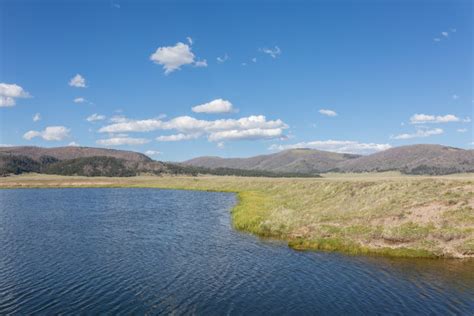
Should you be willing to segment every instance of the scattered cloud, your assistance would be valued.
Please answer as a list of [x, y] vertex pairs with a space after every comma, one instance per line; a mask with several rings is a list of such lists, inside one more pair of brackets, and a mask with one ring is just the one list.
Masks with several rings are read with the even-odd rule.
[[448, 36], [449, 38], [449, 33], [445, 31], [441, 32], [441, 35], [447, 38]]
[[463, 128], [455, 130], [460, 133], [464, 133], [468, 131], [466, 128]]
[[82, 97], [78, 97], [74, 99], [73, 102], [76, 103], [82, 103], [86, 102], [86, 99]]
[[151, 156], [156, 156], [161, 154], [161, 152], [160, 151], [152, 150], [147, 150], [145, 153], [146, 155]]
[[362, 143], [357, 141], [337, 140], [318, 140], [316, 141], [302, 142], [294, 144], [283, 145], [279, 145], [275, 144], [269, 147], [270, 150], [282, 150], [300, 148], [308, 148], [321, 150], [341, 153], [362, 154], [368, 154], [388, 149], [392, 147], [390, 144]]
[[207, 60], [200, 60], [196, 61], [195, 58], [196, 57], [192, 51], [191, 46], [193, 42], [191, 38], [189, 37], [187, 38], [189, 45], [181, 42], [177, 42], [175, 46], [168, 46], [160, 47], [150, 56], [150, 60], [157, 64], [162, 65], [165, 71], [165, 74], [169, 74], [174, 71], [181, 69], [181, 66], [188, 65], [193, 65], [193, 64], [197, 67], [207, 67]]
[[236, 130], [231, 130], [214, 132], [209, 135], [208, 139], [211, 141], [239, 140], [245, 140], [268, 139], [281, 138], [283, 135], [283, 128], [264, 129], [258, 128], [252, 128], [254, 129]]
[[266, 54], [270, 55], [271, 57], [275, 59], [276, 58], [280, 55], [281, 55], [281, 49], [277, 46], [273, 47], [275, 48], [261, 48], [259, 51]]
[[191, 45], [192, 47], [193, 43], [193, 39], [192, 38], [188, 36], [189, 37], [186, 37], [187, 42], [188, 40], [189, 45]]
[[456, 100], [460, 98], [459, 97], [457, 94], [453, 94], [452, 97], [452, 99]]
[[217, 142], [217, 146], [220, 150], [221, 149], [225, 148], [225, 143], [223, 142], [219, 142], [218, 144]]
[[435, 135], [439, 135], [444, 133], [443, 129], [439, 128], [431, 129], [423, 128], [419, 128], [413, 133], [405, 133], [394, 136], [391, 136], [392, 139], [403, 140], [417, 138], [423, 138]]
[[86, 118], [86, 119], [88, 122], [92, 122], [97, 121], [104, 120], [107, 118], [103, 115], [100, 115], [96, 113], [93, 114]]
[[217, 63], [221, 64], [226, 62], [229, 58], [230, 57], [226, 54], [222, 57], [218, 57], [216, 58], [217, 62]]
[[142, 138], [121, 137], [110, 137], [112, 138], [104, 139], [100, 139], [95, 142], [99, 145], [106, 146], [111, 146], [130, 145], [141, 145], [150, 142], [150, 140]]
[[337, 113], [335, 111], [327, 109], [320, 109], [319, 112], [320, 114], [332, 117], [337, 116]]
[[85, 78], [80, 75], [81, 74], [77, 74], [72, 78], [70, 79], [69, 84], [69, 85], [73, 87], [84, 88], [86, 87], [86, 82]]
[[81, 146], [77, 143], [78, 142], [73, 141], [69, 143], [68, 146], [75, 147]]
[[257, 58], [255, 57], [251, 59], [253, 63], [257, 63]]
[[[157, 130], [175, 130], [185, 135], [206, 135], [210, 141], [222, 141], [226, 139], [232, 140], [243, 139], [258, 139], [279, 138], [283, 137], [283, 131], [289, 127], [281, 119], [273, 120], [268, 120], [262, 115], [252, 116], [237, 119], [201, 120], [188, 116], [181, 116], [165, 121], [158, 118], [141, 120], [122, 119], [122, 121], [105, 126], [99, 129], [99, 132], [104, 133], [144, 132], [149, 132]], [[171, 141], [163, 136], [161, 140]]]
[[179, 141], [196, 139], [200, 137], [202, 135], [200, 134], [188, 134], [178, 133], [180, 134], [168, 135], [160, 136], [156, 138], [157, 141], [164, 142], [174, 142]]
[[433, 41], [438, 42], [442, 41], [441, 40], [440, 38], [434, 38]]
[[40, 113], [36, 113], [33, 117], [33, 119], [32, 117], [33, 122], [37, 122], [41, 120], [41, 116]]
[[204, 60], [200, 60], [195, 62], [195, 67], [206, 67], [208, 66], [207, 61], [205, 58]]
[[219, 98], [214, 100], [207, 103], [206, 103], [192, 107], [192, 111], [196, 113], [228, 113], [233, 112], [235, 111], [231, 102], [230, 101]]
[[14, 84], [0, 83], [0, 107], [11, 107], [16, 105], [16, 99], [21, 98], [26, 98], [30, 97], [29, 93], [24, 90], [21, 86]]
[[455, 115], [449, 114], [441, 116], [430, 115], [424, 114], [414, 114], [410, 119], [410, 123], [413, 124], [437, 123], [442, 123], [457, 122], [461, 121], [461, 119]]
[[27, 132], [23, 135], [23, 138], [30, 140], [36, 137], [39, 137], [47, 141], [61, 141], [69, 137], [70, 129], [67, 128], [63, 126], [48, 126], [42, 131], [36, 131], [32, 130]]

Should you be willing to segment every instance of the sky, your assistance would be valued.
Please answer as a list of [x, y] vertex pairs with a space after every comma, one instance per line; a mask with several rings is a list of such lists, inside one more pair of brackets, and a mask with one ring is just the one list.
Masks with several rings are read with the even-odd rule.
[[180, 161], [200, 156], [245, 157], [302, 147], [341, 152], [367, 154], [398, 146], [423, 143], [440, 144], [463, 148], [473, 148], [473, 1], [127, 1], [24, 1], [0, 0], [0, 145], [105, 147], [143, 152], [157, 160]]

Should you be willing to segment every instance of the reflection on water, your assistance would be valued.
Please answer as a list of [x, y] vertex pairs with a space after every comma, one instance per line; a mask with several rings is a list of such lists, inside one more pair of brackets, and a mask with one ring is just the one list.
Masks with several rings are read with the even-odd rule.
[[146, 189], [28, 189], [26, 190], [0, 190], [0, 314], [112, 313], [127, 314], [163, 313], [238, 314], [471, 314], [474, 309], [474, 262], [453, 260], [417, 260], [348, 256], [332, 253], [296, 252], [277, 242], [264, 241], [231, 229], [229, 211], [235, 201], [234, 194]]

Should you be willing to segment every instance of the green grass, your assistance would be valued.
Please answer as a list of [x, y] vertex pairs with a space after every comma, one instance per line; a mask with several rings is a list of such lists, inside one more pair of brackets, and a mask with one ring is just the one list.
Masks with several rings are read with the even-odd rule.
[[182, 177], [168, 177], [96, 178], [29, 175], [4, 178], [0, 180], [0, 187], [8, 188], [19, 187], [143, 187], [232, 192], [237, 193], [238, 202], [232, 211], [233, 224], [236, 229], [264, 237], [275, 238], [286, 241], [290, 247], [300, 250], [342, 251], [346, 253], [406, 257], [473, 257], [474, 223], [474, 177], [470, 175], [439, 177], [405, 176], [395, 173], [346, 175], [332, 174], [320, 179], [288, 178], [259, 178], [220, 176]]

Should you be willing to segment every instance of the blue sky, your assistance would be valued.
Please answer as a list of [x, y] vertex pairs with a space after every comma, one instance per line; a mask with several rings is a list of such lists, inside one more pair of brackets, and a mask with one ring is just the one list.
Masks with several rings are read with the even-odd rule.
[[341, 152], [368, 153], [396, 146], [419, 143], [434, 143], [472, 149], [473, 135], [473, 3], [469, 1], [174, 1], [3, 1], [0, 5], [0, 144], [6, 145], [66, 146], [71, 145], [106, 147], [144, 152], [159, 160], [183, 160], [202, 155], [240, 157], [269, 153], [288, 148], [307, 147]]

